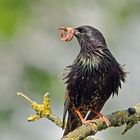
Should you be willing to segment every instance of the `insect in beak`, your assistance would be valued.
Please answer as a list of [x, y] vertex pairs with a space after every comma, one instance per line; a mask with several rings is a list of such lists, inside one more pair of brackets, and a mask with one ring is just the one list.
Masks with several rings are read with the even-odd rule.
[[60, 30], [60, 39], [67, 42], [71, 41], [73, 38], [75, 33], [75, 29], [74, 28], [66, 27], [59, 27], [58, 30]]

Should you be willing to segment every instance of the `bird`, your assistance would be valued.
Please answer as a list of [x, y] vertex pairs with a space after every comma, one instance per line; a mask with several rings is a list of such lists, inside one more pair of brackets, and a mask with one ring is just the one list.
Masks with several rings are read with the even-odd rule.
[[121, 64], [117, 61], [108, 48], [104, 37], [100, 31], [91, 26], [87, 25], [83, 25], [78, 27], [62, 27], [58, 28], [60, 31], [60, 36], [61, 40], [68, 42], [72, 40], [74, 36], [80, 45], [80, 49], [79, 53], [76, 58], [71, 65], [66, 67], [66, 73], [63, 79], [65, 82], [66, 86], [64, 106], [63, 119], [63, 127], [65, 126], [65, 122], [67, 114], [68, 114], [66, 125], [63, 136], [67, 135], [70, 132], [81, 126], [83, 124], [89, 124], [91, 120], [97, 117], [101, 118], [102, 121], [109, 125], [109, 121], [100, 113], [104, 105], [111, 95], [118, 95], [118, 91], [121, 86], [122, 82], [125, 82], [126, 77], [126, 73]]

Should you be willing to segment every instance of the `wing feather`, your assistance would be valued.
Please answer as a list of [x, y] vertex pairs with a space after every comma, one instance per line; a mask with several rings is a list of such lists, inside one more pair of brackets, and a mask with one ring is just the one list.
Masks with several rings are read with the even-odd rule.
[[65, 125], [65, 120], [66, 116], [70, 103], [70, 99], [68, 93], [68, 91], [66, 89], [65, 96], [64, 108], [63, 113], [63, 124], [62, 128], [64, 129]]

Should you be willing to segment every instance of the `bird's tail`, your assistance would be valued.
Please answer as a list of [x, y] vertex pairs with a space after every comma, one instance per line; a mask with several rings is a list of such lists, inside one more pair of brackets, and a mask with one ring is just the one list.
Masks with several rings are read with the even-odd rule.
[[68, 134], [68, 133], [81, 126], [82, 124], [81, 120], [79, 118], [76, 114], [70, 113], [69, 112], [68, 117], [66, 127], [64, 131], [64, 132], [63, 136]]

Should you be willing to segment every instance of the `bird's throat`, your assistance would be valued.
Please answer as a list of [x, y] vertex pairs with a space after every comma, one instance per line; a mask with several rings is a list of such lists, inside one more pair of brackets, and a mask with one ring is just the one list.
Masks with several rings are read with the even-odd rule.
[[92, 55], [87, 55], [89, 54], [83, 55], [81, 55], [79, 54], [76, 60], [78, 61], [76, 62], [80, 64], [79, 65], [83, 68], [85, 68], [91, 70], [95, 68], [98, 68], [98, 66], [100, 62], [100, 61], [99, 57]]

